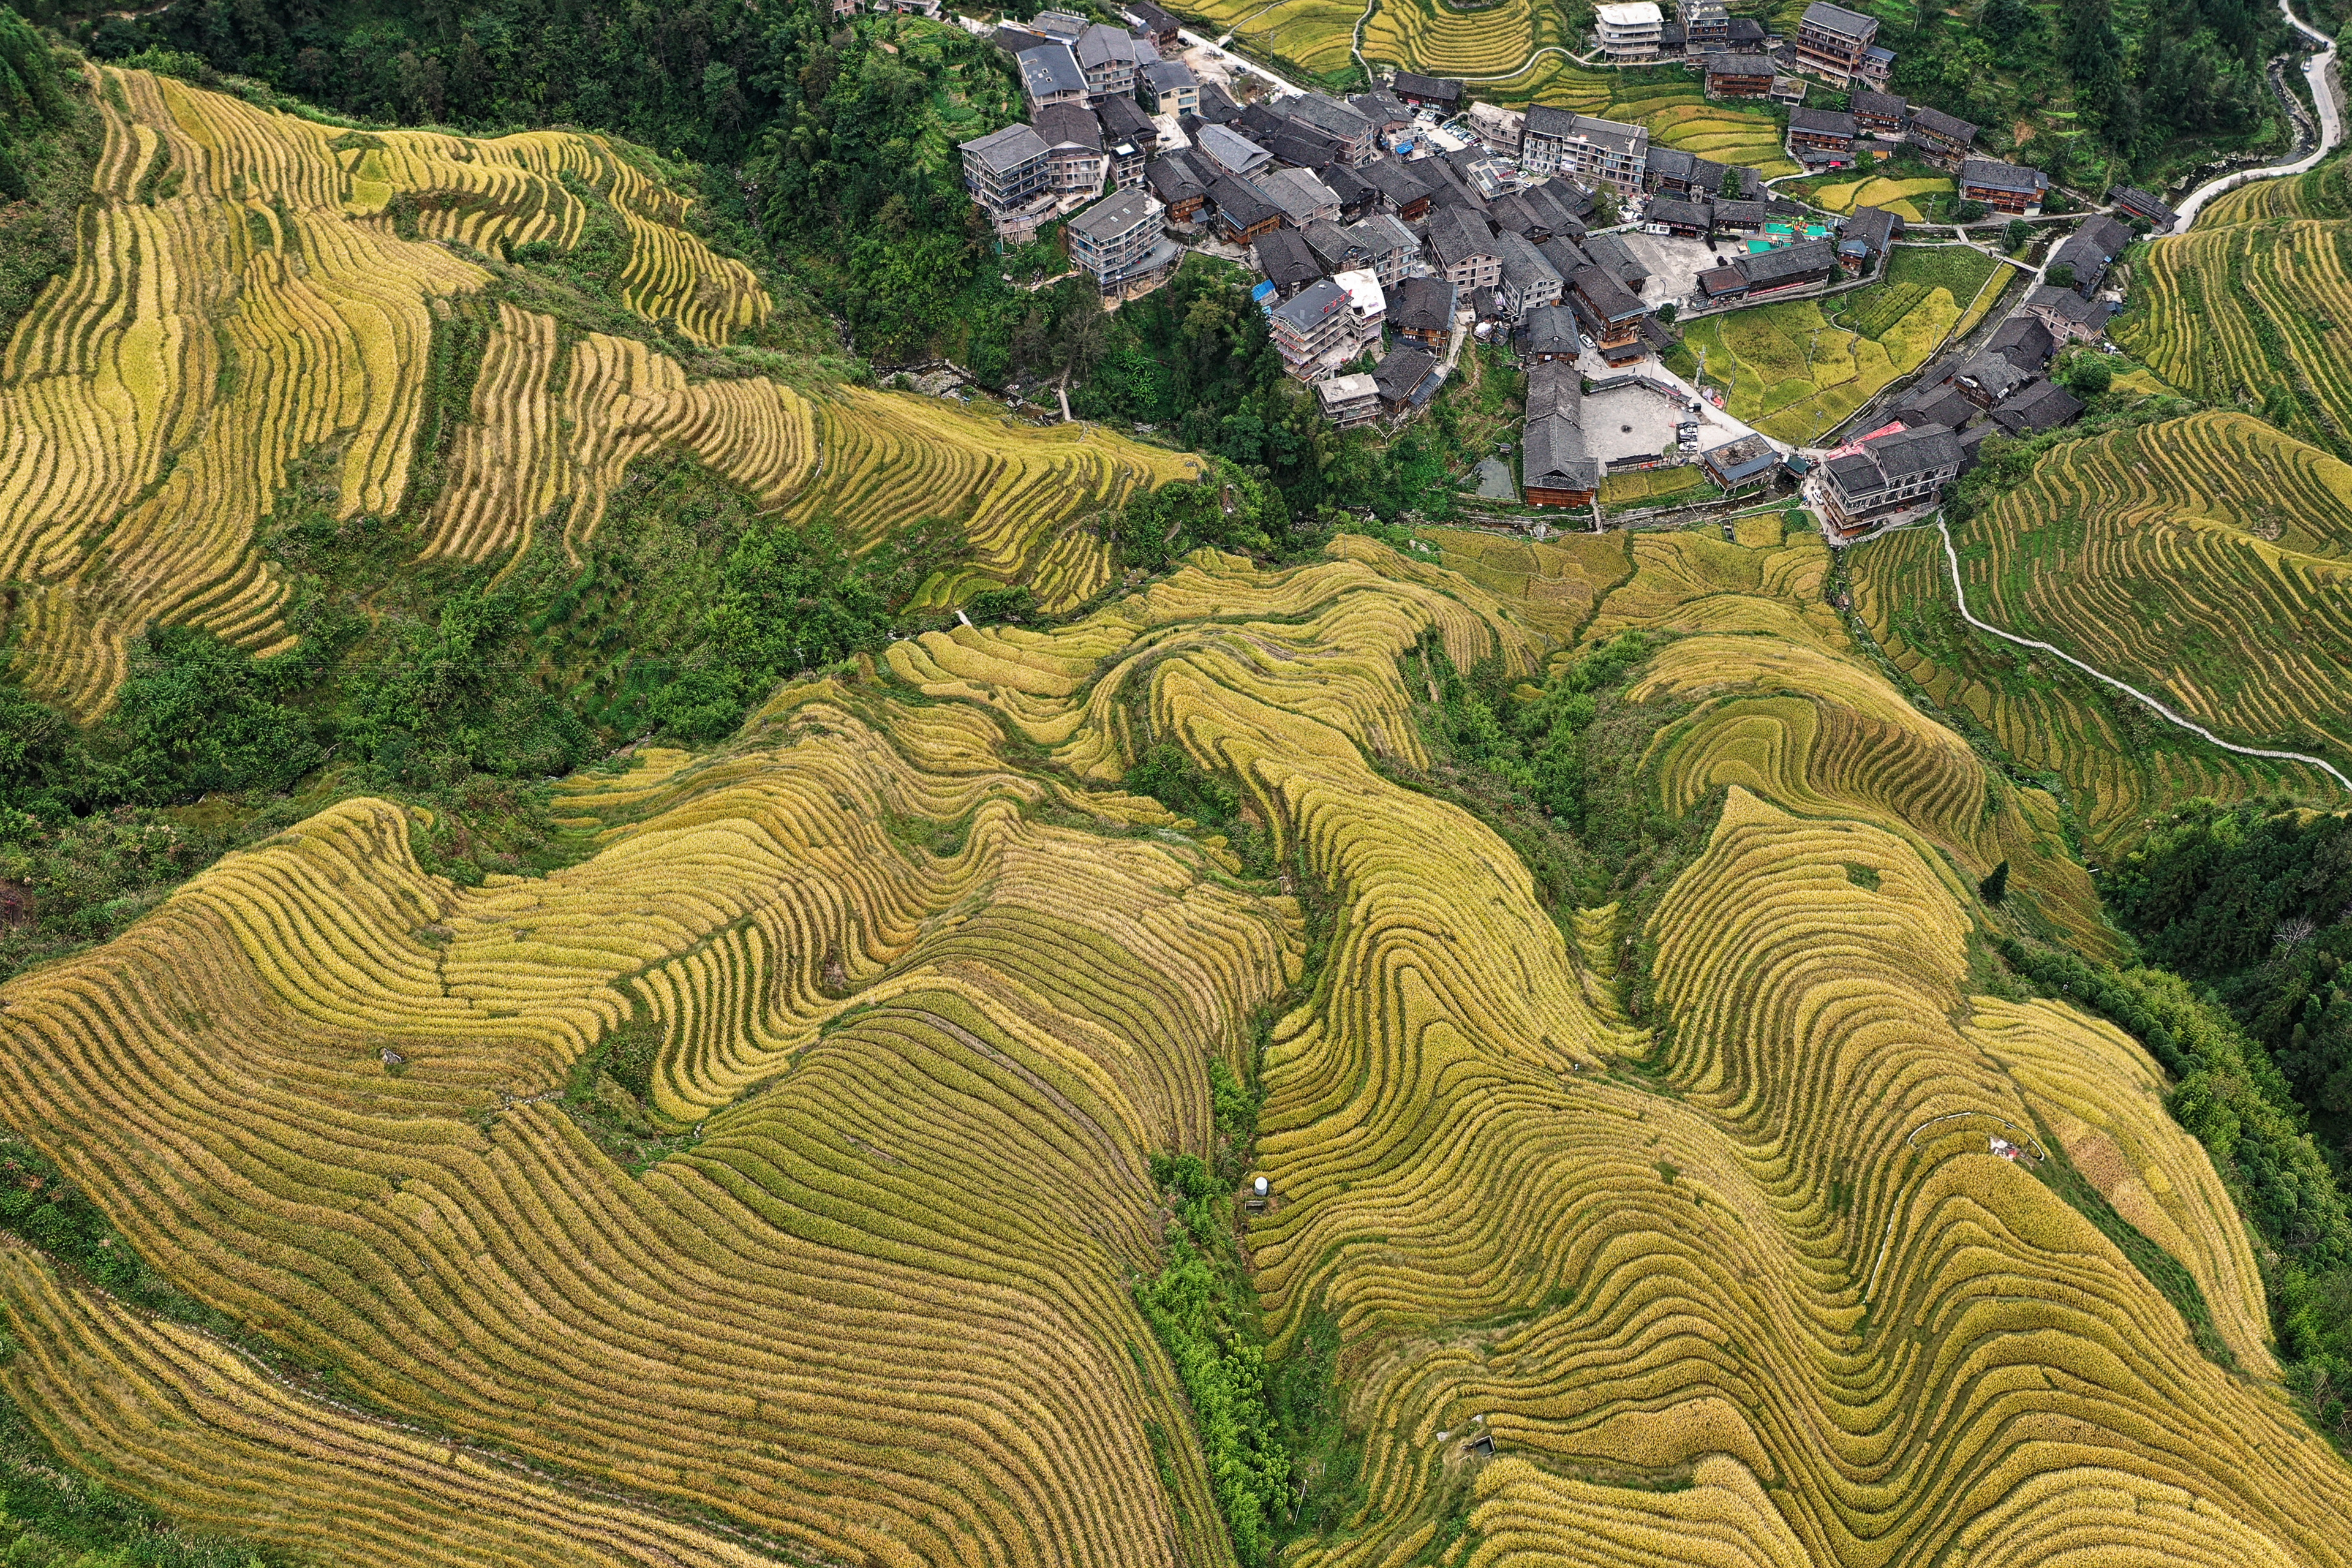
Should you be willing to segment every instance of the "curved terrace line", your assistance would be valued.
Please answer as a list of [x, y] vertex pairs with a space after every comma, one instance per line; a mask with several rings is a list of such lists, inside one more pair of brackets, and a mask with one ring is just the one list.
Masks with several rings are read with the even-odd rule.
[[1945, 519], [1939, 512], [1935, 521], [1950, 569], [1957, 606], [1967, 624], [2014, 644], [2049, 653], [2098, 680], [2134, 698], [2168, 721], [2232, 753], [2258, 758], [2298, 762], [2324, 771], [2352, 793], [2352, 778], [2325, 759], [2289, 751], [2249, 747], [2228, 742], [2151, 696], [2048, 643], [2009, 632], [1977, 617], [1969, 608], [1961, 577], [1960, 563]]

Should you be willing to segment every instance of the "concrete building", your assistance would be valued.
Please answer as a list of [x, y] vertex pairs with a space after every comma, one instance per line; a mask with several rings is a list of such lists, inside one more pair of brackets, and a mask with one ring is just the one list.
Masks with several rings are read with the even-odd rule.
[[1138, 40], [1129, 33], [1104, 23], [1090, 26], [1076, 42], [1075, 52], [1090, 100], [1097, 100], [1112, 96], [1128, 96], [1136, 90], [1138, 70], [1142, 62]]
[[2074, 290], [2046, 284], [2035, 287], [2026, 297], [2022, 308], [2043, 325], [2055, 342], [2095, 342], [2105, 335], [2105, 328], [2113, 313], [2113, 307], [2103, 300], [2087, 300]]
[[1629, 62], [1654, 59], [1660, 52], [1664, 18], [1659, 6], [1649, 0], [1630, 0], [1626, 3], [1602, 4], [1595, 7], [1596, 32], [1600, 47], [1613, 61]]
[[1521, 152], [1526, 119], [1525, 112], [1483, 102], [1473, 102], [1466, 117], [1469, 131], [1497, 151], [1515, 157]]
[[1056, 205], [1050, 166], [1050, 148], [1030, 125], [1013, 123], [986, 136], [959, 144], [966, 186], [1000, 237], [1024, 241], [1034, 237], [1037, 226], [1054, 214]]
[[1331, 279], [1322, 279], [1273, 308], [1268, 313], [1269, 333], [1288, 374], [1300, 380], [1311, 380], [1336, 369], [1360, 351], [1348, 290]]
[[1560, 300], [1563, 278], [1530, 240], [1507, 229], [1496, 234], [1490, 242], [1499, 258], [1499, 279], [1495, 286], [1502, 320], [1514, 324], [1522, 321], [1530, 310], [1557, 304]]
[[1024, 51], [1016, 58], [1024, 90], [1033, 110], [1055, 104], [1087, 104], [1089, 96], [1086, 78], [1069, 47], [1056, 42]]
[[1341, 158], [1352, 167], [1361, 167], [1379, 154], [1376, 122], [1349, 104], [1319, 93], [1308, 93], [1282, 101], [1281, 110], [1289, 118], [1339, 143]]
[[1157, 115], [1180, 116], [1197, 112], [1200, 101], [1199, 83], [1190, 67], [1181, 60], [1160, 60], [1145, 63], [1139, 71], [1137, 100], [1147, 111]]
[[1103, 191], [1109, 163], [1098, 122], [1091, 112], [1079, 105], [1059, 104], [1037, 109], [1033, 117], [1033, 127], [1046, 145], [1049, 176], [1056, 194], [1089, 201]]
[[1347, 226], [1347, 234], [1360, 244], [1365, 254], [1367, 262], [1385, 289], [1392, 289], [1406, 279], [1420, 250], [1421, 239], [1391, 214], [1376, 214]]
[[1336, 272], [1332, 280], [1347, 290], [1349, 297], [1349, 309], [1359, 342], [1377, 348], [1382, 341], [1386, 317], [1386, 300], [1385, 292], [1375, 273], [1368, 268], [1357, 268]]
[[1317, 219], [1337, 222], [1339, 203], [1337, 195], [1304, 169], [1279, 167], [1262, 171], [1250, 182], [1282, 212], [1292, 227], [1303, 229]]
[[1093, 275], [1105, 294], [1119, 294], [1171, 268], [1182, 257], [1182, 248], [1161, 234], [1159, 203], [1142, 189], [1117, 194], [1072, 218], [1066, 226], [1072, 265]]
[[1382, 402], [1380, 386], [1374, 375], [1358, 373], [1333, 376], [1317, 383], [1316, 391], [1324, 416], [1341, 429], [1372, 422], [1381, 416]]
[[1689, 53], [1706, 52], [1724, 47], [1729, 37], [1730, 22], [1725, 0], [1679, 0], [1678, 21], [1685, 37], [1685, 51]]
[[1528, 109], [1521, 155], [1522, 172], [1532, 180], [1564, 172], [1589, 186], [1607, 184], [1626, 197], [1639, 194], [1644, 178], [1650, 134], [1645, 127], [1604, 120], [1539, 105]]

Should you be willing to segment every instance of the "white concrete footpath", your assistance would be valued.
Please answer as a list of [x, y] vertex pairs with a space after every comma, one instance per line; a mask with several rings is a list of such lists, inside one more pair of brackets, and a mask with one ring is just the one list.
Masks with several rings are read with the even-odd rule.
[[2229, 742], [2151, 696], [2047, 643], [2006, 631], [1975, 616], [1967, 604], [1958, 554], [1943, 516], [1937, 515], [1937, 525], [1949, 565], [1958, 609], [1969, 625], [2014, 644], [2042, 651], [2059, 658], [2093, 678], [2137, 700], [2169, 721], [2232, 753], [2272, 760], [2294, 761], [2323, 770], [2352, 793], [2352, 778], [2325, 759], [2288, 751], [2253, 748]]
[[2255, 180], [2295, 175], [2312, 169], [2340, 144], [2343, 139], [2343, 110], [2339, 84], [2330, 77], [2338, 56], [2336, 42], [2295, 16], [2290, 0], [2279, 0], [2280, 8], [2290, 26], [2326, 47], [2305, 64], [2305, 70], [2319, 119], [2318, 145], [2310, 154], [2292, 163], [2238, 171], [2221, 176], [2193, 192], [2177, 209], [2179, 218], [2171, 233], [2186, 233], [2200, 210], [2211, 199]]

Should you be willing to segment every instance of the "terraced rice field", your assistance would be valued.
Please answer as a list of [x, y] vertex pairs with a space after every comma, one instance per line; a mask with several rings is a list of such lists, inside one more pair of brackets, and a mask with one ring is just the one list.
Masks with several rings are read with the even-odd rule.
[[[2352, 748], [2340, 697], [2351, 666], [2352, 468], [2243, 415], [2204, 414], [2053, 449], [2029, 482], [1957, 532], [1971, 607], [1989, 621], [2053, 644], [2156, 695], [2228, 738], [2343, 759]], [[1914, 608], [1949, 604], [1939, 548], [1927, 535], [1872, 545], [1856, 555], [1856, 605], [1900, 667], [1948, 707], [1968, 709], [2028, 766], [2064, 776], [2095, 839], [2127, 839], [2142, 819], [2196, 795], [2231, 800], [2280, 786], [2323, 800], [2336, 792], [2316, 770], [2233, 756], [2189, 738], [2126, 700], [2092, 696], [2086, 685], [1957, 634], [1947, 614]]]
[[[1853, 655], [1823, 595], [1827, 550], [1757, 532], [1754, 548], [1698, 535], [1446, 545], [1480, 580], [1343, 536], [1321, 560], [1276, 572], [1211, 553], [1064, 626], [939, 632], [895, 644], [869, 674], [782, 689], [730, 752], [656, 752], [563, 786], [562, 813], [597, 849], [568, 870], [459, 888], [416, 867], [403, 806], [352, 800], [204, 873], [114, 943], [0, 986], [0, 1117], [32, 1138], [174, 1282], [290, 1352], [333, 1360], [352, 1392], [402, 1420], [544, 1468], [524, 1477], [276, 1386], [207, 1341], [63, 1289], [34, 1258], [0, 1251], [11, 1382], [66, 1455], [164, 1509], [348, 1563], [397, 1563], [424, 1536], [447, 1563], [730, 1561], [737, 1530], [826, 1561], [1014, 1564], [1231, 1562], [1181, 1394], [1126, 1283], [1159, 1258], [1150, 1153], [1207, 1147], [1210, 1059], [1241, 1065], [1255, 1014], [1307, 972], [1302, 907], [1120, 782], [1146, 746], [1170, 742], [1229, 781], [1330, 914], [1323, 966], [1269, 1029], [1256, 1154], [1278, 1197], [1244, 1237], [1277, 1351], [1322, 1312], [1339, 1324], [1349, 1422], [1364, 1445], [1363, 1507], [1286, 1564], [1406, 1563], [1467, 1506], [1460, 1563], [2347, 1562], [2352, 1474], [2279, 1395], [2254, 1258], [2209, 1162], [2163, 1110], [2161, 1076], [2126, 1037], [2061, 1005], [1969, 994], [1973, 879], [2011, 859], [2013, 920], [2074, 930], [2094, 907], [2047, 796], [2009, 784]], [[1674, 705], [1644, 766], [1656, 809], [1714, 812], [1704, 847], [1648, 914], [1655, 1002], [1636, 1024], [1607, 970], [1623, 910], [1576, 911], [1570, 943], [1512, 849], [1465, 811], [1390, 776], [1428, 764], [1405, 661], [1423, 639], [1520, 678], [1630, 626], [1680, 633], [1635, 676], [1633, 700]], [[650, 1098], [688, 1145], [633, 1178], [541, 1097], [630, 1019], [658, 1035]], [[2071, 1150], [2084, 1173], [2195, 1278], [2238, 1373], [2206, 1359], [2174, 1309], [2089, 1222], [1985, 1142], [2003, 1123]], [[921, 848], [884, 823], [956, 825]], [[357, 1521], [322, 1541], [320, 1510]]]
[[923, 603], [952, 603], [969, 585], [1018, 581], [1031, 586], [1050, 611], [1074, 607], [1101, 590], [1109, 581], [1108, 546], [1091, 525], [1138, 489], [1204, 474], [1202, 459], [1080, 426], [1039, 426], [971, 413], [940, 400], [848, 388], [824, 402], [815, 410], [820, 456], [817, 477], [792, 502], [787, 514], [799, 520], [829, 515], [853, 538], [870, 545], [892, 529], [928, 514], [961, 522], [974, 549], [971, 558], [958, 573], [935, 577], [918, 596]]
[[[344, 132], [142, 72], [93, 68], [94, 98], [106, 120], [105, 150], [74, 268], [58, 279], [0, 352], [0, 577], [17, 590], [6, 629], [17, 674], [38, 695], [86, 719], [109, 703], [127, 668], [128, 644], [152, 623], [194, 624], [263, 655], [291, 645], [281, 616], [289, 588], [262, 557], [256, 528], [285, 489], [290, 464], [323, 452], [335, 466], [340, 516], [395, 514], [413, 500], [424, 516], [420, 553], [485, 563], [528, 545], [541, 526], [558, 521], [574, 548], [595, 532], [607, 496], [631, 461], [657, 449], [687, 450], [775, 505], [838, 510], [871, 538], [917, 493], [887, 485], [871, 471], [878, 456], [920, 449], [894, 471], [919, 485], [921, 511], [967, 520], [979, 548], [975, 573], [996, 582], [1025, 571], [1057, 605], [1098, 590], [1108, 575], [1105, 552], [1082, 524], [1133, 488], [1193, 469], [1163, 453], [1105, 436], [1035, 432], [975, 419], [908, 396], [855, 394], [821, 417], [806, 395], [768, 379], [689, 382], [680, 364], [638, 341], [591, 333], [567, 342], [551, 319], [500, 303], [467, 415], [446, 447], [445, 489], [409, 497], [435, 329], [495, 280], [473, 258], [525, 243], [572, 245], [589, 214], [565, 178], [583, 182], [625, 220], [631, 251], [618, 284], [623, 298], [684, 337], [715, 344], [757, 322], [772, 309], [755, 277], [681, 228], [687, 203], [599, 137], [533, 132], [484, 142], [425, 132]], [[406, 238], [395, 200], [411, 201], [416, 238]]]
[[2131, 307], [2112, 329], [2114, 337], [2161, 379], [2203, 400], [2258, 407], [2275, 424], [2345, 456], [2352, 456], [2342, 434], [2352, 420], [2352, 194], [2343, 159], [2292, 180], [2259, 182], [2216, 200], [2201, 212], [2189, 233], [2153, 240], [2135, 273]]
[[640, 306], [716, 338], [768, 310], [749, 272], [673, 227], [680, 209], [595, 139], [547, 132], [477, 143], [421, 133], [348, 134], [148, 74], [108, 68], [92, 74], [107, 138], [75, 267], [51, 283], [0, 354], [0, 579], [24, 584], [16, 667], [33, 690], [84, 716], [102, 707], [123, 674], [127, 642], [152, 621], [194, 623], [265, 653], [289, 641], [278, 616], [287, 592], [256, 552], [253, 533], [298, 455], [337, 449], [342, 514], [396, 510], [407, 484], [433, 321], [455, 297], [483, 289], [490, 275], [444, 245], [401, 238], [383, 209], [397, 193], [420, 198], [419, 229], [483, 247], [576, 237], [585, 210], [555, 177], [572, 172], [608, 191], [636, 237], [628, 272]]
[[1964, 247], [1926, 251], [1898, 250], [1884, 283], [1829, 300], [1801, 300], [1760, 305], [1687, 321], [1683, 336], [1706, 383], [1726, 388], [1728, 411], [1769, 435], [1795, 444], [1810, 444], [1839, 424], [1881, 389], [1926, 362], [1948, 337], [1969, 330], [1992, 308], [2009, 284], [2012, 271]]
[[1573, 44], [1558, 8], [1527, 0], [1507, 0], [1478, 9], [1458, 8], [1444, 0], [1381, 0], [1362, 35], [1366, 59], [1442, 76], [1497, 77], [1518, 69], [1537, 48]]
[[1918, 199], [1951, 195], [1956, 186], [1949, 177], [1927, 177], [1899, 179], [1873, 175], [1863, 179], [1827, 184], [1813, 190], [1810, 197], [1813, 204], [1833, 213], [1845, 214], [1860, 206], [1876, 206], [1894, 211], [1911, 222], [1924, 221]]
[[1353, 68], [1350, 42], [1363, 6], [1339, 0], [1212, 0], [1185, 7], [1185, 15], [1201, 18], [1202, 31], [1213, 38], [1231, 32], [1236, 40], [1261, 54], [1285, 60], [1308, 74], [1344, 72]]

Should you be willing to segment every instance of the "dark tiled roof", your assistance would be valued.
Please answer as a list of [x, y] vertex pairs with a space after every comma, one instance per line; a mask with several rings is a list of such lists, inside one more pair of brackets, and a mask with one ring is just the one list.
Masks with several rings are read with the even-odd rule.
[[1907, 106], [1905, 99], [1899, 96], [1871, 91], [1856, 91], [1850, 96], [1850, 110], [1857, 116], [1869, 116], [1874, 119], [1901, 121], [1906, 117]]
[[1841, 241], [1863, 244], [1874, 254], [1883, 254], [1903, 227], [1900, 216], [1889, 210], [1873, 206], [1858, 207], [1848, 216], [1841, 230]]
[[1400, 70], [1393, 77], [1391, 89], [1402, 97], [1427, 98], [1451, 102], [1459, 100], [1463, 91], [1463, 84], [1457, 80], [1433, 78], [1416, 73]]
[[1915, 479], [1957, 464], [1960, 456], [1955, 433], [1944, 426], [1930, 424], [1882, 437], [1865, 443], [1863, 449], [1889, 484]]
[[1324, 267], [1303, 236], [1290, 228], [1278, 228], [1259, 236], [1252, 244], [1253, 253], [1262, 272], [1282, 290], [1287, 291], [1303, 286], [1324, 275]]
[[1594, 266], [1580, 269], [1567, 279], [1577, 294], [1601, 321], [1612, 324], [1631, 320], [1643, 313], [1644, 308], [1641, 300], [1629, 290], [1611, 269], [1604, 266]]
[[1391, 325], [1418, 331], [1434, 331], [1449, 330], [1454, 312], [1454, 287], [1442, 278], [1418, 277], [1406, 279], [1390, 292], [1387, 320]]
[[2158, 228], [2168, 228], [2178, 222], [2178, 214], [2159, 198], [2151, 193], [2136, 187], [2117, 186], [2108, 192], [2110, 201], [2119, 207], [2149, 222]]
[[1549, 362], [1529, 367], [1526, 377], [1525, 413], [1528, 419], [1559, 414], [1573, 419], [1580, 417], [1581, 376], [1574, 365], [1567, 362]]
[[1774, 65], [1769, 57], [1759, 54], [1727, 52], [1711, 53], [1706, 57], [1706, 74], [1711, 76], [1771, 78], [1775, 73]]
[[2019, 389], [1992, 410], [1991, 418], [2011, 436], [2043, 432], [2069, 423], [2082, 413], [2084, 404], [2046, 379], [2038, 379]]
[[1404, 345], [1391, 351], [1380, 362], [1373, 374], [1381, 396], [1385, 401], [1395, 402], [1408, 399], [1435, 370], [1438, 363], [1436, 357], [1426, 350], [1414, 345]]
[[1987, 349], [1974, 355], [1953, 372], [1954, 382], [1969, 382], [1995, 400], [2004, 397], [2029, 380], [2029, 374], [2020, 369], [2005, 357]]
[[2004, 321], [1987, 344], [1988, 351], [2000, 353], [2028, 371], [2037, 370], [2046, 363], [2054, 351], [2055, 343], [2046, 325], [2031, 315], [2018, 314]]
[[1789, 124], [1791, 132], [1802, 131], [1816, 134], [1853, 138], [1857, 129], [1854, 116], [1850, 112], [1800, 107], [1790, 110]]
[[1565, 306], [1545, 306], [1528, 312], [1522, 331], [1526, 350], [1532, 353], [1559, 353], [1575, 354], [1580, 348], [1580, 335], [1572, 311]]
[[1522, 440], [1523, 480], [1530, 488], [1583, 490], [1597, 489], [1600, 479], [1600, 462], [1590, 455], [1579, 420], [1566, 414], [1549, 414], [1527, 419]]
[[1959, 182], [1964, 190], [1973, 187], [2036, 195], [2048, 187], [2047, 178], [2038, 170], [1997, 160], [1974, 158], [1963, 160]]
[[1650, 278], [1646, 267], [1634, 256], [1622, 236], [1615, 233], [1602, 233], [1591, 236], [1580, 245], [1595, 265], [1606, 268], [1629, 287], [1636, 287]]
[[1806, 7], [1802, 19], [1805, 24], [1849, 36], [1859, 37], [1874, 36], [1879, 24], [1874, 18], [1830, 3], [1826, 0], [1815, 0]]
[[1827, 240], [1811, 240], [1742, 258], [1736, 264], [1753, 288], [1769, 288], [1775, 284], [1798, 280], [1809, 272], [1824, 271], [1835, 267], [1834, 251]]
[[1090, 110], [1079, 104], [1058, 104], [1041, 107], [1032, 116], [1032, 124], [1049, 147], [1074, 144], [1099, 152], [1103, 145], [1100, 123]]
[[1926, 132], [1964, 145], [1973, 141], [1978, 128], [1973, 124], [1930, 107], [1916, 106], [1911, 110], [1909, 121], [1910, 128]]
[[1594, 265], [1591, 257], [1574, 241], [1562, 235], [1556, 235], [1537, 247], [1565, 279], [1577, 271]]
[[1705, 230], [1712, 225], [1712, 212], [1708, 205], [1695, 202], [1668, 198], [1653, 200], [1645, 210], [1650, 222], [1685, 226]]
[[1403, 163], [1395, 159], [1381, 158], [1368, 164], [1360, 172], [1369, 183], [1376, 186], [1393, 207], [1401, 209], [1433, 195], [1430, 184]]
[[1428, 242], [1441, 267], [1451, 267], [1474, 256], [1496, 254], [1493, 237], [1483, 218], [1461, 208], [1448, 207], [1433, 214], [1428, 231]]
[[1281, 213], [1252, 187], [1232, 175], [1220, 174], [1210, 184], [1209, 196], [1227, 223], [1236, 229], [1246, 229], [1268, 219], [1279, 219]]

